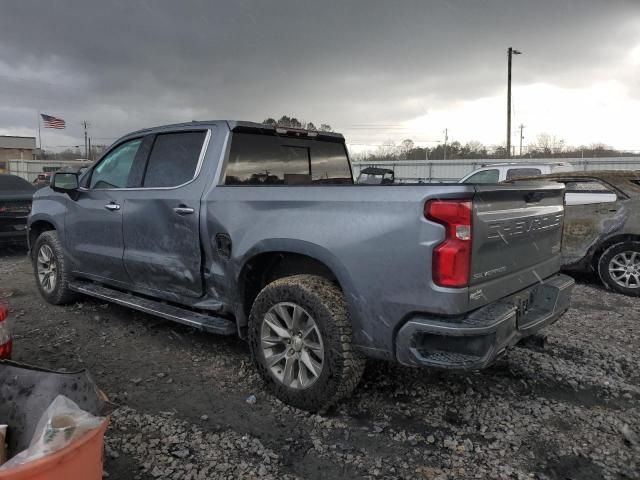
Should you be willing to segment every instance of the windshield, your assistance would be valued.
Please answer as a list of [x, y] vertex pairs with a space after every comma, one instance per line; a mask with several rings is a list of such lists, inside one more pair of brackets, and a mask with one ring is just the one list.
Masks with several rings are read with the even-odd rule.
[[14, 192], [33, 191], [34, 187], [25, 180], [24, 179], [14, 175], [0, 175], [0, 192]]

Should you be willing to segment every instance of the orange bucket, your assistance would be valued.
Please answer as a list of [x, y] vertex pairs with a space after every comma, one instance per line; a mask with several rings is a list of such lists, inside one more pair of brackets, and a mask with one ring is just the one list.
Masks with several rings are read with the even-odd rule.
[[103, 472], [103, 451], [104, 435], [109, 422], [107, 418], [99, 427], [90, 431], [66, 447], [49, 455], [10, 469], [0, 471], [0, 480], [101, 480]]

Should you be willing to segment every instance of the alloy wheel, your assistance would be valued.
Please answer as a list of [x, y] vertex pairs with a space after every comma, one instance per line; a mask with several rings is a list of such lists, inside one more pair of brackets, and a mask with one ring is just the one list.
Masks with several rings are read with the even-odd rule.
[[617, 254], [610, 260], [608, 270], [613, 281], [620, 286], [626, 288], [640, 288], [640, 253], [635, 251], [626, 251]]
[[315, 319], [303, 308], [295, 303], [287, 302], [280, 302], [270, 308], [264, 316], [261, 328], [261, 339], [260, 343], [266, 366], [276, 380], [288, 388], [299, 390], [308, 388], [316, 382], [322, 373], [324, 364], [324, 347], [321, 334]]
[[49, 245], [43, 244], [38, 251], [37, 260], [37, 272], [39, 281], [42, 288], [48, 293], [53, 292], [56, 286], [57, 280], [57, 260], [53, 251]]

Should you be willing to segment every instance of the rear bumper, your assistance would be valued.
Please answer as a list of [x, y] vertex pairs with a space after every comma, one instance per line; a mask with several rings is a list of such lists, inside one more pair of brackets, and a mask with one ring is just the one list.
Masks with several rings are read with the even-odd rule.
[[395, 343], [397, 360], [404, 365], [464, 370], [481, 369], [492, 363], [499, 354], [522, 339], [553, 323], [569, 308], [571, 292], [575, 281], [566, 275], [559, 274], [548, 278], [542, 282], [460, 317], [431, 317], [417, 314], [404, 324], [397, 334]]

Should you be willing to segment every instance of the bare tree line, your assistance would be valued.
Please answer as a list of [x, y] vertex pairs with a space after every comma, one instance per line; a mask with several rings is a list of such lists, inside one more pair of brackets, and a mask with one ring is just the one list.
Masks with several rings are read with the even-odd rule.
[[[403, 160], [422, 160], [429, 159], [433, 160], [452, 159], [503, 159], [508, 158], [505, 146], [487, 146], [477, 141], [473, 141], [463, 144], [457, 140], [447, 144], [441, 143], [433, 147], [419, 147], [410, 139], [406, 139], [398, 144], [392, 142], [378, 147], [374, 150], [360, 153], [353, 155], [353, 160], [376, 161]], [[537, 136], [535, 142], [529, 144], [523, 150], [523, 154], [519, 155], [519, 147], [510, 158], [579, 158], [636, 156], [637, 154], [615, 149], [602, 143], [596, 143], [574, 147], [566, 145], [564, 139], [548, 133], [542, 133]]]

